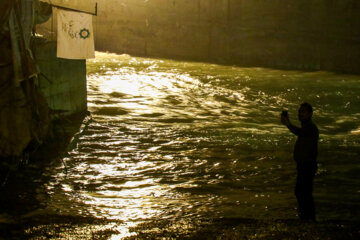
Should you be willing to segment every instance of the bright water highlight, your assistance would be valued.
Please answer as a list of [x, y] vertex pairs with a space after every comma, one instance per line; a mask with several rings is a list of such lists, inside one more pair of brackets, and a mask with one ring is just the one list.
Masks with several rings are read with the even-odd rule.
[[52, 170], [53, 178], [47, 185], [50, 196], [47, 211], [53, 211], [57, 214], [88, 216], [115, 221], [108, 225], [119, 232], [112, 235], [112, 240], [133, 235], [129, 229], [142, 223], [165, 221], [174, 223], [172, 231], [193, 231], [208, 219], [235, 218], [264, 219], [297, 219], [296, 201], [293, 191], [296, 173], [292, 153], [295, 137], [280, 122], [280, 111], [287, 108], [292, 122], [298, 125], [297, 110], [300, 103], [306, 101], [314, 106], [314, 121], [320, 129], [319, 156], [319, 170], [315, 180], [314, 193], [319, 219], [360, 219], [354, 208], [358, 210], [360, 199], [359, 161], [360, 157], [360, 76], [345, 75], [323, 72], [286, 71], [258, 68], [247, 68], [201, 63], [142, 58], [98, 52], [96, 59], [88, 61], [88, 104], [93, 120], [81, 136], [76, 146], [64, 160], [69, 171], [65, 174], [62, 165]]

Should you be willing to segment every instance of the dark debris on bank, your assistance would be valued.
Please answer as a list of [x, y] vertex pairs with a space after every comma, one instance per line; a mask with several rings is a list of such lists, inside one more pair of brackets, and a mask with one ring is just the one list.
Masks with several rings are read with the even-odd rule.
[[[145, 223], [131, 229], [131, 237], [122, 238], [127, 240], [140, 239], [214, 239], [218, 240], [241, 239], [248, 240], [252, 239], [277, 240], [282, 239], [295, 240], [357, 240], [360, 236], [359, 223], [357, 222], [334, 220], [324, 221], [317, 223], [309, 223], [303, 222], [293, 219], [269, 220], [243, 219], [221, 219], [207, 222], [195, 229], [181, 221], [177, 223], [164, 221], [158, 222]], [[24, 219], [19, 223], [0, 223], [0, 239], [106, 239], [110, 239], [112, 235], [119, 236], [119, 231], [111, 228], [110, 225], [115, 226], [121, 222], [114, 223], [108, 220], [88, 217], [58, 216], [44, 216], [34, 219]], [[47, 221], [53, 222], [47, 225]]]
[[126, 238], [127, 240], [140, 239], [214, 239], [218, 240], [241, 239], [248, 240], [252, 239], [271, 240], [287, 239], [290, 240], [345, 240], [343, 239], [351, 240], [360, 239], [360, 233], [359, 222], [355, 222], [340, 220], [334, 220], [322, 221], [317, 223], [307, 222], [303, 222], [299, 220], [293, 219], [263, 220], [251, 219], [220, 219], [205, 222], [201, 221], [195, 224], [199, 226], [194, 228], [187, 223], [179, 221], [175, 223], [170, 221], [156, 222], [143, 224], [130, 230], [135, 234], [133, 236]]

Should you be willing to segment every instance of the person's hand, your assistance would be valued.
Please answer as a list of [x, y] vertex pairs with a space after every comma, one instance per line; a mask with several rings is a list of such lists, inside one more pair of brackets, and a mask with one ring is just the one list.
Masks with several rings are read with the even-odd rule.
[[282, 113], [281, 116], [281, 123], [287, 126], [291, 125], [290, 124], [290, 122], [288, 114], [286, 114], [286, 115]]

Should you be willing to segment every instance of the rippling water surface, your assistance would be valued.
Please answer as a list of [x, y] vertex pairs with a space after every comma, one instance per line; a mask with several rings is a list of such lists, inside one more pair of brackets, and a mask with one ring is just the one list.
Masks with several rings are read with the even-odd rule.
[[197, 220], [213, 218], [296, 219], [296, 202], [293, 192], [295, 177], [295, 166], [291, 156], [295, 137], [279, 122], [279, 114], [282, 109], [288, 109], [291, 120], [298, 125], [296, 114], [299, 103], [306, 100], [314, 106], [314, 120], [320, 129], [319, 160], [320, 165], [315, 184], [315, 196], [319, 219], [358, 219], [355, 209], [359, 207], [360, 197], [359, 163], [360, 141], [360, 77], [322, 72], [283, 71], [259, 68], [244, 68], [211, 64], [141, 58], [115, 54], [97, 53], [97, 58], [88, 62], [88, 106], [93, 119], [78, 141], [77, 145], [64, 160], [68, 168], [66, 175], [62, 167], [53, 169], [54, 179], [48, 185], [51, 197], [50, 208], [63, 214], [81, 214], [121, 222], [112, 226], [119, 231], [113, 238], [131, 235], [129, 228], [138, 224], [160, 220], [182, 223], [176, 227], [186, 230]]

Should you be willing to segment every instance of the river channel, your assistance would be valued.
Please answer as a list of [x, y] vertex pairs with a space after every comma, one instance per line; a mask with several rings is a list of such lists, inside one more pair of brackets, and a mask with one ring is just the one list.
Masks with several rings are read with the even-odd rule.
[[[88, 106], [92, 119], [60, 164], [48, 169], [49, 181], [42, 183], [46, 191], [46, 204], [32, 214], [37, 215], [85, 216], [91, 218], [104, 220], [108, 224], [99, 224], [101, 228], [114, 230], [107, 239], [119, 239], [136, 235], [135, 227], [158, 222], [168, 222], [168, 230], [177, 234], [194, 231], [202, 226], [210, 219], [255, 219], [260, 220], [283, 219], [297, 219], [296, 200], [293, 193], [296, 172], [292, 154], [295, 137], [280, 123], [279, 116], [282, 109], [287, 109], [293, 123], [298, 124], [297, 111], [299, 104], [305, 100], [314, 106], [314, 121], [320, 130], [319, 153], [319, 170], [315, 179], [314, 193], [319, 221], [338, 219], [359, 221], [360, 183], [360, 76], [320, 72], [289, 71], [259, 68], [246, 68], [205, 63], [143, 58], [98, 52], [96, 58], [87, 62], [88, 80]], [[79, 227], [73, 231], [67, 231], [66, 236], [88, 230]], [[153, 225], [148, 231], [157, 231]]]

